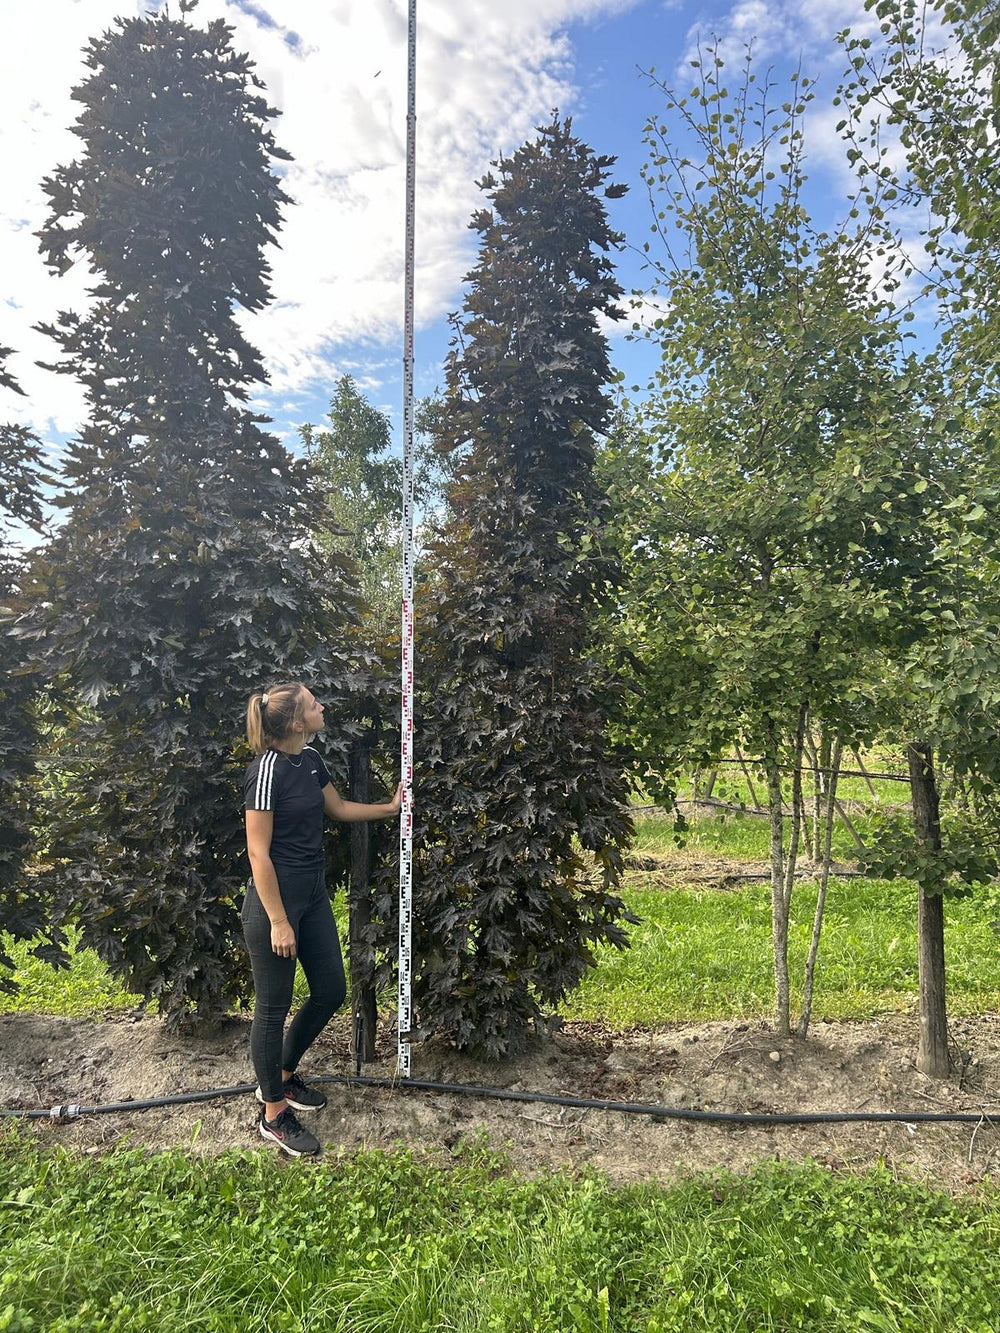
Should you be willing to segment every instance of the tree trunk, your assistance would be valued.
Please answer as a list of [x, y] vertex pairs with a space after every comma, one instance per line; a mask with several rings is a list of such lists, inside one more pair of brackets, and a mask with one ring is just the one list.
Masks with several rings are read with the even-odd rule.
[[[819, 860], [819, 833], [818, 828], [806, 805], [805, 785], [803, 782], [801, 808], [802, 838], [806, 856], [810, 862], [815, 863]], [[814, 788], [815, 792], [815, 772], [813, 772]]]
[[790, 839], [785, 868], [785, 889], [784, 893], [786, 912], [790, 909], [799, 846], [804, 817], [804, 809], [802, 771], [805, 738], [808, 715], [808, 705], [804, 703], [800, 707], [793, 754], [792, 799], [792, 819]]
[[[943, 895], [927, 894], [921, 885], [918, 890], [919, 1028], [917, 1066], [920, 1071], [934, 1078], [947, 1078], [951, 1071], [948, 1043], [946, 1004]], [[910, 785], [915, 833], [928, 851], [937, 852], [941, 847], [939, 804], [931, 746], [916, 742], [908, 747]]]
[[[355, 1055], [358, 1066], [374, 1059], [377, 1017], [374, 978], [374, 957], [368, 931], [371, 920], [370, 877], [371, 873], [370, 831], [367, 822], [357, 822], [350, 825], [351, 857], [349, 902], [349, 955], [355, 1038]], [[371, 764], [369, 744], [361, 737], [352, 743], [349, 759], [350, 800], [367, 804], [371, 799]]]
[[777, 735], [773, 720], [767, 719], [764, 726], [766, 739], [764, 760], [767, 780], [771, 835], [772, 940], [775, 983], [775, 1003], [776, 1029], [779, 1036], [790, 1035], [790, 1008], [788, 962], [788, 906], [785, 899], [783, 836], [783, 804]]
[[821, 878], [814, 915], [813, 932], [805, 970], [802, 1014], [799, 1022], [798, 1033], [803, 1039], [808, 1035], [814, 989], [815, 968], [820, 941], [832, 857], [831, 853], [834, 816], [834, 805], [842, 752], [842, 742], [838, 737], [827, 765], [831, 770], [829, 774], [826, 795]]
[[[838, 797], [834, 803], [834, 808], [846, 827], [859, 851], [863, 852], [867, 850], [865, 844]], [[811, 737], [807, 737], [807, 745], [814, 763], [819, 764]]]
[[808, 746], [814, 769], [814, 861], [819, 862], [821, 858], [824, 812], [830, 777], [831, 757], [831, 739], [826, 730], [821, 730], [818, 747], [810, 736]]

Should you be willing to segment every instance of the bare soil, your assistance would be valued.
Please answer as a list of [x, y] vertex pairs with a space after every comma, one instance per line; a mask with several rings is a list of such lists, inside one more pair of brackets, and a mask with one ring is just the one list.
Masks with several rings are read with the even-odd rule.
[[[691, 885], [707, 890], [731, 890], [741, 888], [749, 881], [770, 882], [771, 874], [769, 866], [755, 858], [743, 858], [695, 849], [673, 849], [668, 853], [636, 853], [628, 856], [625, 863], [632, 887], [645, 890], [668, 889]], [[823, 866], [800, 856], [796, 879], [819, 879]], [[835, 878], [860, 876], [854, 864], [832, 861], [830, 874]]]
[[[622, 1034], [572, 1022], [518, 1058], [492, 1066], [474, 1061], [435, 1041], [414, 1047], [413, 1078], [665, 1105], [741, 1111], [972, 1111], [999, 1118], [976, 1125], [857, 1124], [821, 1126], [734, 1127], [671, 1121], [644, 1116], [409, 1091], [328, 1087], [329, 1105], [307, 1120], [328, 1152], [403, 1144], [445, 1159], [461, 1140], [483, 1131], [525, 1173], [593, 1166], [617, 1181], [664, 1180], [717, 1166], [743, 1172], [765, 1158], [817, 1159], [834, 1168], [860, 1168], [883, 1161], [939, 1185], [962, 1190], [1000, 1168], [1000, 1015], [982, 1015], [952, 1023], [957, 1071], [952, 1081], [937, 1083], [915, 1070], [916, 1017], [901, 1014], [872, 1022], [818, 1023], [808, 1041], [776, 1039], [765, 1023], [696, 1023]], [[100, 1021], [9, 1014], [0, 1018], [0, 1075], [6, 1108], [32, 1109], [73, 1102], [86, 1106], [252, 1082], [248, 1056], [249, 1020], [233, 1017], [209, 1032], [177, 1033], [149, 1016]], [[244, 1095], [189, 1106], [86, 1116], [74, 1121], [19, 1121], [24, 1133], [97, 1154], [123, 1142], [152, 1149], [179, 1147], [210, 1155], [235, 1146], [267, 1148], [256, 1134], [256, 1102]], [[333, 1023], [306, 1058], [302, 1075], [353, 1073], [347, 1019]], [[379, 1058], [364, 1073], [392, 1077], [395, 1051], [388, 1029], [380, 1034]]]

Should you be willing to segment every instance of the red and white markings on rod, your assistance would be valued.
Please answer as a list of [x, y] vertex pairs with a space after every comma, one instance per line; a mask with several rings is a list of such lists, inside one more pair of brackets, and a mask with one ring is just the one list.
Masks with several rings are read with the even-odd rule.
[[398, 1045], [397, 1076], [408, 1079], [411, 1070], [410, 1035], [412, 1024], [412, 818], [414, 675], [414, 611], [413, 600], [414, 566], [413, 534], [414, 298], [415, 164], [416, 115], [415, 110], [416, 58], [416, 0], [409, 0], [408, 39], [408, 88], [405, 229], [404, 318], [404, 406], [402, 538], [403, 558], [402, 568], [401, 767], [403, 798], [400, 824], [398, 982]]
[[410, 1048], [409, 1035], [412, 1024], [412, 840], [413, 822], [412, 799], [413, 761], [413, 640], [412, 567], [408, 572], [410, 585], [408, 594], [404, 592], [402, 608], [403, 632], [401, 778], [403, 784], [403, 801], [400, 826], [400, 866], [398, 964], [398, 1050], [397, 1073], [402, 1078], [410, 1077]]

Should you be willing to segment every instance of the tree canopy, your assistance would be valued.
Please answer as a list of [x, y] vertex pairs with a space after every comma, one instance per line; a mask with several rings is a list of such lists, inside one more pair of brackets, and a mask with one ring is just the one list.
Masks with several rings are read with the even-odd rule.
[[40, 235], [42, 251], [57, 272], [81, 256], [96, 276], [93, 306], [84, 314], [64, 313], [49, 331], [65, 356], [59, 366], [86, 384], [90, 417], [66, 453], [63, 527], [32, 564], [33, 607], [17, 627], [40, 669], [74, 689], [80, 703], [62, 760], [75, 763], [45, 871], [62, 919], [79, 921], [84, 937], [132, 987], [170, 1012], [214, 1012], [247, 995], [249, 976], [239, 940], [238, 912], [246, 871], [240, 821], [241, 712], [251, 691], [277, 679], [305, 679], [342, 719], [336, 744], [349, 743], [351, 702], [364, 671], [351, 633], [358, 601], [350, 561], [316, 544], [325, 522], [325, 502], [311, 475], [242, 403], [265, 375], [258, 354], [239, 330], [234, 308], [257, 310], [270, 299], [264, 249], [275, 238], [285, 197], [272, 163], [285, 159], [268, 128], [272, 116], [248, 57], [233, 50], [231, 28], [219, 21], [202, 28], [165, 16], [120, 21], [87, 49], [89, 76], [72, 94], [83, 109], [75, 127], [83, 152], [45, 182], [53, 208]]
[[591, 655], [591, 620], [614, 588], [615, 566], [600, 542], [607, 506], [594, 477], [595, 435], [608, 421], [610, 366], [597, 316], [617, 316], [620, 293], [609, 257], [621, 239], [609, 228], [604, 203], [623, 188], [607, 182], [613, 160], [596, 154], [572, 134], [570, 123], [555, 119], [479, 182], [489, 201], [471, 220], [481, 242], [449, 361], [436, 439], [444, 453], [461, 452], [441, 531], [428, 556], [428, 582], [420, 595], [415, 900], [416, 1005], [421, 1030], [443, 1032], [461, 1045], [494, 1056], [521, 1048], [531, 1027], [582, 978], [600, 941], [625, 944], [624, 908], [615, 893], [631, 828], [622, 758], [607, 742], [608, 720], [618, 705], [618, 691]]

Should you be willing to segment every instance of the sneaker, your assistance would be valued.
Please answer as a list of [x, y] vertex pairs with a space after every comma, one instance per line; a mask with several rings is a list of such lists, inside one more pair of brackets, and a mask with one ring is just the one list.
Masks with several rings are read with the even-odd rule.
[[317, 1139], [300, 1125], [292, 1110], [286, 1107], [273, 1122], [267, 1120], [266, 1111], [262, 1112], [259, 1124], [259, 1132], [262, 1138], [273, 1142], [289, 1155], [296, 1156], [314, 1154], [319, 1151], [320, 1145]]
[[[327, 1105], [327, 1099], [325, 1095], [310, 1087], [294, 1072], [290, 1079], [283, 1082], [283, 1094], [289, 1106], [299, 1111], [308, 1111], [321, 1109]], [[255, 1091], [255, 1096], [258, 1102], [265, 1103], [259, 1084]]]

